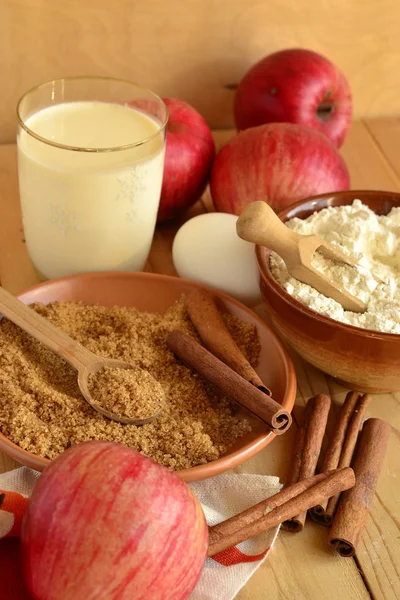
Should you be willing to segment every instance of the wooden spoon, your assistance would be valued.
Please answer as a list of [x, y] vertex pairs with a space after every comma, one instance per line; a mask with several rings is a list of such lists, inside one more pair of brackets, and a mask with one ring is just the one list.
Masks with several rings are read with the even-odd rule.
[[134, 370], [138, 368], [131, 364], [123, 361], [99, 357], [74, 340], [46, 319], [27, 306], [0, 286], [0, 312], [11, 321], [64, 359], [78, 370], [78, 384], [83, 397], [95, 410], [111, 420], [124, 424], [142, 425], [155, 419], [161, 414], [162, 408], [149, 417], [138, 419], [117, 415], [106, 410], [96, 403], [88, 390], [88, 377], [104, 368], [123, 369], [129, 369]]
[[341, 304], [345, 310], [356, 312], [363, 312], [367, 309], [364, 303], [330, 280], [323, 274], [312, 266], [311, 261], [316, 251], [333, 260], [357, 268], [359, 265], [329, 243], [315, 235], [309, 235], [305, 236], [291, 230], [282, 222], [270, 206], [262, 201], [257, 201], [248, 205], [239, 217], [236, 227], [238, 236], [244, 240], [265, 246], [277, 253], [285, 262], [289, 274], [302, 282], [311, 286], [326, 296], [332, 298]]

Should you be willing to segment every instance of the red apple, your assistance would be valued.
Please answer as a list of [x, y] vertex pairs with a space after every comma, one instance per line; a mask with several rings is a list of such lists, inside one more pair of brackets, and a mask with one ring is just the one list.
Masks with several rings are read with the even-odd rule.
[[179, 215], [198, 200], [204, 191], [207, 184], [211, 165], [215, 155], [215, 146], [211, 132], [204, 118], [191, 106], [182, 100], [171, 98], [163, 98], [168, 109], [169, 115], [166, 136], [166, 151], [164, 173], [158, 217], [157, 221], [160, 223]]
[[272, 122], [287, 122], [308, 125], [323, 133], [338, 147], [343, 143], [351, 123], [352, 111], [351, 91], [345, 76], [331, 61], [317, 53], [306, 49], [288, 49], [267, 56], [251, 68], [240, 82], [235, 96], [234, 111], [236, 126], [240, 130]]
[[323, 135], [317, 131], [306, 126], [282, 123], [273, 123], [245, 130], [234, 137], [222, 148], [215, 159], [211, 174], [210, 187], [213, 200], [218, 211], [239, 215], [248, 203], [259, 200], [267, 201], [276, 211], [302, 198], [321, 193], [348, 189], [350, 184], [349, 175], [345, 162], [333, 144]]
[[149, 600], [185, 600], [192, 591], [200, 575], [207, 552], [208, 539], [207, 528], [201, 507], [187, 486], [173, 473], [127, 447], [112, 442], [88, 442], [73, 447], [54, 460], [41, 476], [32, 496], [21, 535], [25, 579], [35, 600]]

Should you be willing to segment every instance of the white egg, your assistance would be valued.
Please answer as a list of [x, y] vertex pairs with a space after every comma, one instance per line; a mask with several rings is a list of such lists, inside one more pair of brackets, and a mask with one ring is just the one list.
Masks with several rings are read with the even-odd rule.
[[236, 232], [236, 226], [237, 216], [224, 213], [207, 213], [195, 217], [186, 222], [178, 231], [175, 237], [172, 250], [174, 266], [180, 276], [220, 290], [236, 298], [245, 304], [254, 305], [260, 302], [259, 275], [256, 259], [254, 245], [239, 238]]

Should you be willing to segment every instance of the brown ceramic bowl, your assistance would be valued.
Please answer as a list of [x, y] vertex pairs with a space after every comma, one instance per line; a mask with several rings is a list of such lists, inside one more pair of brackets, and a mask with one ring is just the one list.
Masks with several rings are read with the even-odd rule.
[[[273, 323], [280, 336], [307, 361], [352, 389], [373, 393], [391, 392], [400, 390], [400, 335], [376, 332], [344, 324], [321, 315], [292, 298], [273, 278], [269, 266], [269, 250], [257, 246], [257, 256], [261, 277], [260, 287], [269, 313]], [[394, 206], [400, 206], [400, 194], [377, 191], [346, 191], [317, 196], [295, 203], [279, 213], [279, 217], [285, 222], [293, 217], [306, 218], [314, 212], [330, 206], [349, 205], [356, 197], [378, 214], [387, 214]]]
[[[31, 288], [21, 293], [18, 297], [26, 304], [37, 302], [48, 303], [61, 300], [80, 301], [90, 304], [133, 306], [142, 311], [165, 312], [169, 306], [183, 294], [194, 288], [206, 288], [186, 280], [164, 275], [141, 273], [117, 273], [113, 272], [78, 275], [50, 281]], [[274, 399], [283, 405], [288, 411], [292, 410], [296, 394], [296, 378], [292, 363], [279, 339], [263, 320], [243, 305], [224, 294], [210, 289], [222, 310], [227, 310], [245, 321], [256, 324], [261, 345], [260, 367], [257, 369], [260, 376], [274, 392]], [[229, 451], [226, 455], [210, 463], [179, 471], [178, 475], [185, 481], [201, 480], [221, 473], [242, 463], [258, 453], [272, 441], [275, 437], [262, 422], [254, 418], [253, 431], [240, 439]], [[0, 433], [0, 449], [20, 463], [41, 471], [49, 464], [50, 460], [39, 457], [22, 449]]]

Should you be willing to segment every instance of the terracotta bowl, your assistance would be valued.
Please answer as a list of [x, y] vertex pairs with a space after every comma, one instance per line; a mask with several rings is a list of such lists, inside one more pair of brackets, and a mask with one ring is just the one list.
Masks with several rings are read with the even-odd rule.
[[[270, 251], [262, 247], [257, 247], [257, 256], [261, 279], [260, 286], [269, 313], [273, 323], [280, 336], [308, 362], [355, 390], [373, 393], [391, 392], [400, 390], [400, 335], [396, 334], [381, 333], [355, 327], [335, 321], [312, 310], [290, 296], [272, 276], [269, 266]], [[394, 206], [400, 206], [400, 194], [376, 191], [348, 191], [317, 196], [295, 203], [278, 214], [284, 222], [294, 217], [306, 218], [311, 214], [326, 207], [350, 204], [356, 197], [378, 214], [387, 214]]]
[[[163, 313], [176, 300], [184, 293], [194, 288], [206, 288], [183, 279], [162, 275], [142, 273], [96, 273], [73, 276], [47, 282], [31, 288], [21, 293], [18, 297], [26, 304], [37, 302], [48, 303], [61, 300], [80, 301], [90, 304], [133, 306], [140, 310]], [[296, 378], [292, 363], [279, 339], [261, 318], [240, 303], [224, 294], [211, 289], [222, 310], [227, 310], [245, 321], [256, 324], [261, 345], [260, 367], [257, 369], [260, 376], [273, 391], [275, 400], [282, 404], [288, 411], [292, 410], [296, 394]], [[178, 475], [185, 481], [201, 480], [221, 473], [244, 462], [265, 448], [275, 437], [262, 422], [254, 418], [253, 431], [240, 439], [229, 451], [226, 455], [210, 463], [179, 471]], [[39, 457], [22, 449], [0, 433], [0, 449], [20, 463], [41, 471], [49, 464], [50, 460]]]

